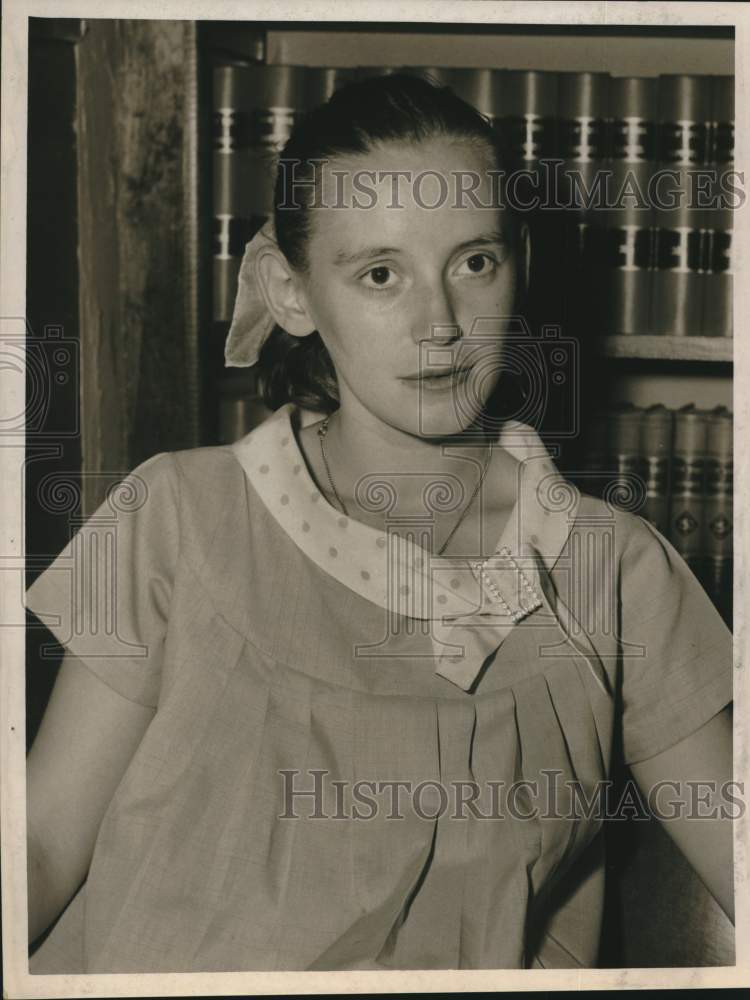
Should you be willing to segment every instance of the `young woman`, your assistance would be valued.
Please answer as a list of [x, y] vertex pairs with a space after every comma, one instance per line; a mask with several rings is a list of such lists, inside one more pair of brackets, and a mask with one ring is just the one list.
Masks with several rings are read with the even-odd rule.
[[[624, 760], [683, 852], [729, 914], [732, 904], [731, 828], [722, 790], [731, 776], [732, 637], [681, 557], [644, 518], [617, 510], [566, 485], [532, 427], [495, 412], [510, 344], [524, 331], [513, 314], [528, 279], [528, 233], [504, 199], [496, 133], [473, 108], [424, 80], [398, 75], [352, 84], [298, 123], [281, 158], [273, 223], [248, 244], [227, 352], [228, 364], [258, 364], [273, 416], [235, 445], [161, 454], [142, 464], [30, 589], [27, 602], [66, 646], [65, 660], [28, 762], [30, 939], [65, 912], [30, 962], [33, 973], [590, 966], [596, 963], [604, 880], [601, 794], [614, 761]], [[692, 819], [691, 779], [714, 781], [709, 817]]]

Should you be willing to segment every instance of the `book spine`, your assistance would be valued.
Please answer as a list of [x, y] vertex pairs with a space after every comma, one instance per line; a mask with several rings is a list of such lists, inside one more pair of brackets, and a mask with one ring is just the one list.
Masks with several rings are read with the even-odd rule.
[[558, 75], [554, 72], [513, 70], [504, 72], [501, 83], [501, 108], [497, 126], [503, 137], [503, 147], [509, 159], [508, 167], [515, 175], [512, 192], [515, 203], [522, 208], [524, 220], [529, 224], [532, 251], [529, 285], [526, 299], [530, 311], [535, 308], [549, 317], [561, 317], [566, 285], [560, 263], [564, 259], [562, 211], [555, 208], [557, 137]]
[[655, 252], [651, 304], [651, 332], [665, 335], [701, 335], [704, 292], [702, 214], [697, 206], [691, 171], [709, 161], [709, 122], [711, 111], [711, 92], [710, 77], [690, 75], [663, 75], [658, 78], [658, 145], [659, 167], [666, 171], [654, 187]]
[[564, 225], [563, 252], [566, 294], [562, 309], [565, 319], [573, 328], [595, 330], [600, 327], [606, 314], [605, 277], [606, 273], [607, 239], [603, 206], [606, 202], [606, 191], [603, 187], [609, 147], [609, 124], [608, 120], [610, 75], [606, 73], [590, 73], [560, 72], [558, 76], [558, 151], [562, 161], [556, 188], [557, 204], [569, 211]]
[[727, 621], [731, 618], [732, 605], [733, 555], [733, 431], [732, 414], [726, 407], [718, 406], [706, 414], [707, 432], [704, 523], [705, 565], [705, 588]]
[[695, 408], [694, 404], [687, 404], [674, 413], [674, 440], [672, 466], [672, 493], [668, 537], [699, 579], [703, 579], [703, 534], [706, 448], [707, 444], [707, 425], [704, 413]]
[[540, 162], [555, 157], [558, 151], [558, 122], [557, 115], [558, 93], [558, 78], [556, 73], [532, 70], [509, 70], [504, 72], [501, 87], [501, 107], [498, 115], [503, 127], [514, 164], [525, 170], [538, 170]]
[[673, 412], [662, 404], [657, 404], [646, 408], [643, 414], [640, 427], [640, 451], [644, 465], [646, 498], [641, 513], [654, 527], [666, 536], [669, 526], [669, 517], [671, 461], [673, 432]]
[[562, 159], [563, 189], [564, 203], [585, 217], [590, 212], [591, 201], [596, 199], [598, 175], [605, 168], [610, 144], [609, 114], [609, 91], [611, 79], [608, 73], [574, 72], [560, 72], [558, 76], [558, 120], [559, 154]]
[[610, 188], [611, 206], [607, 211], [607, 262], [604, 331], [614, 334], [643, 334], [649, 331], [652, 268], [654, 259], [653, 236], [653, 211], [649, 197], [650, 182], [656, 167], [656, 124], [655, 120], [656, 80], [652, 77], [613, 77], [610, 86], [611, 141], [610, 154]]
[[713, 174], [712, 205], [705, 211], [704, 253], [705, 291], [702, 328], [703, 336], [731, 337], [733, 333], [732, 304], [733, 271], [732, 264], [733, 210], [725, 185], [732, 182], [729, 173], [734, 167], [734, 76], [714, 76], [712, 80], [712, 97], [710, 157]]
[[608, 470], [611, 478], [604, 492], [604, 500], [633, 513], [640, 513], [646, 500], [646, 473], [644, 460], [641, 451], [641, 434], [640, 429], [643, 409], [630, 402], [623, 402], [611, 408], [608, 430]]

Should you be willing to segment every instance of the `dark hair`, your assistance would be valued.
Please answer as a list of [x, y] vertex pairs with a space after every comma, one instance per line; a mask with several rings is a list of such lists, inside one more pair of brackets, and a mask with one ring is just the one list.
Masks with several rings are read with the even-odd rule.
[[[301, 182], [315, 177], [315, 161], [326, 161], [338, 156], [368, 153], [378, 143], [407, 140], [418, 141], [440, 136], [461, 137], [491, 150], [498, 169], [506, 158], [499, 133], [479, 111], [455, 95], [451, 88], [435, 85], [424, 77], [398, 73], [359, 80], [336, 91], [326, 103], [299, 118], [280, 156], [274, 195], [274, 220], [278, 245], [293, 268], [304, 273], [309, 264], [307, 251], [311, 228], [309, 205], [315, 192]], [[307, 337], [293, 337], [277, 326], [264, 344], [259, 357], [259, 383], [265, 403], [273, 410], [287, 402], [330, 414], [340, 405], [334, 365], [317, 331]], [[280, 205], [302, 205], [295, 209], [280, 209]]]

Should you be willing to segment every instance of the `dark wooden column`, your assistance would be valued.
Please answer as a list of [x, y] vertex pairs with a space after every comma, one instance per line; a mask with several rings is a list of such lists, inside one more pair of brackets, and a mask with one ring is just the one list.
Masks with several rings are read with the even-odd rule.
[[201, 442], [201, 358], [198, 315], [197, 71], [196, 35], [194, 22], [89, 20], [84, 38], [77, 46], [77, 106], [81, 361], [81, 408], [84, 511], [89, 514], [101, 500], [110, 477], [99, 473], [124, 473], [156, 452], [194, 446]]

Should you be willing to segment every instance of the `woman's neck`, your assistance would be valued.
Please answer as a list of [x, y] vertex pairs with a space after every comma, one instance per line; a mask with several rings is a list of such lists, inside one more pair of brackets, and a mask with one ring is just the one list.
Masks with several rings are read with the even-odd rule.
[[491, 436], [478, 433], [459, 435], [439, 441], [420, 439], [390, 427], [382, 428], [366, 420], [350, 420], [337, 411], [330, 419], [322, 441], [319, 434], [323, 420], [307, 425], [298, 434], [300, 447], [312, 476], [331, 505], [346, 512], [348, 516], [383, 531], [387, 522], [427, 518], [434, 525], [437, 550], [460, 518], [462, 522], [454, 540], [477, 554], [486, 547], [487, 540], [495, 541], [516, 498], [516, 460], [492, 441]]
[[455, 473], [457, 458], [461, 456], [481, 462], [494, 438], [478, 422], [461, 433], [440, 438], [415, 435], [394, 427], [368, 415], [364, 417], [355, 412], [338, 410], [329, 419], [325, 442], [326, 450], [334, 456], [343, 478], [354, 482], [374, 473], [385, 475], [402, 475], [412, 473], [438, 475]]

